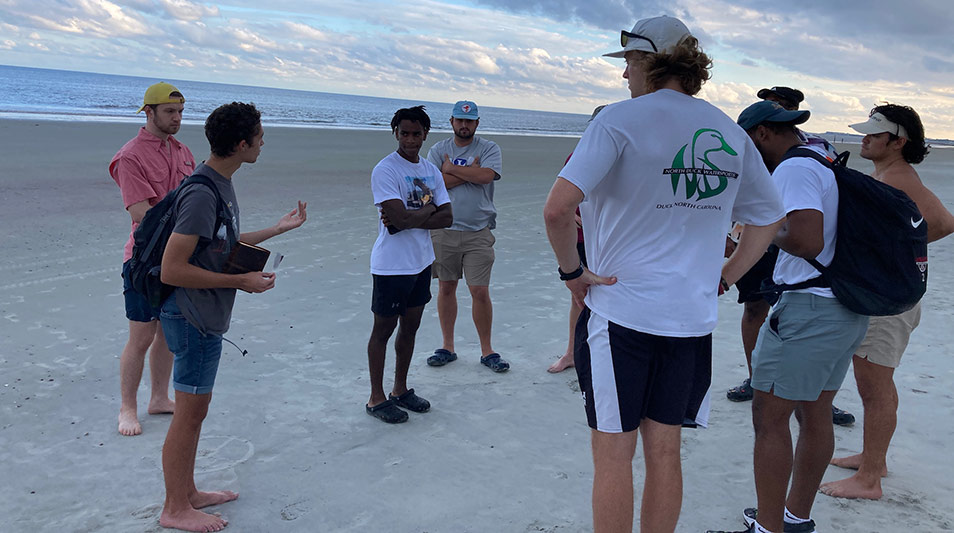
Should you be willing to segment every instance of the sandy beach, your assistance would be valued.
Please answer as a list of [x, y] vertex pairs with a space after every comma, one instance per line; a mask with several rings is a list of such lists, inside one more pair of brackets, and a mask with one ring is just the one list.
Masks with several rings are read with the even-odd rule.
[[[397, 145], [389, 132], [266, 127], [262, 157], [234, 176], [245, 231], [271, 225], [299, 199], [309, 202], [307, 225], [263, 245], [285, 255], [274, 290], [261, 295], [239, 293], [228, 338], [248, 351], [247, 357], [226, 345], [199, 447], [196, 478], [200, 488], [237, 490], [240, 500], [218, 507], [234, 532], [582, 532], [591, 530], [590, 494], [592, 477], [589, 434], [574, 371], [548, 375], [546, 368], [566, 347], [568, 299], [545, 235], [541, 210], [551, 184], [577, 139], [488, 135], [502, 147], [505, 171], [495, 193], [499, 219], [491, 293], [494, 303], [494, 346], [513, 366], [508, 374], [495, 374], [481, 366], [468, 295], [461, 288], [456, 347], [461, 360], [442, 368], [427, 367], [424, 359], [441, 343], [435, 300], [426, 308], [408, 384], [433, 403], [431, 412], [390, 427], [364, 414], [368, 391], [366, 344], [371, 329], [369, 255], [377, 230], [369, 183], [371, 167]], [[139, 389], [142, 436], [122, 438], [115, 427], [119, 404], [119, 356], [127, 336], [119, 271], [130, 221], [106, 167], [115, 151], [138, 131], [136, 124], [0, 120], [0, 250], [0, 480], [0, 531], [156, 531], [164, 491], [159, 453], [171, 417], [145, 415], [149, 377]], [[950, 357], [954, 336], [954, 237], [930, 245], [929, 288], [920, 322], [896, 377], [901, 406], [881, 502], [840, 500], [818, 494], [813, 516], [821, 532], [954, 531], [954, 466], [948, 446], [954, 438], [954, 360]], [[734, 289], [720, 299], [720, 321], [713, 337], [713, 403], [709, 429], [683, 431], [684, 500], [678, 532], [741, 528], [741, 509], [753, 505], [751, 404], [730, 403], [723, 394], [745, 376], [739, 326], [741, 311]], [[954, 208], [954, 149], [937, 149], [916, 169], [949, 209]], [[836, 455], [859, 452], [862, 443], [861, 404], [850, 372], [835, 404], [859, 416], [855, 427], [835, 427]], [[209, 151], [200, 126], [184, 126], [178, 136], [201, 161]], [[830, 466], [825, 481], [846, 478], [850, 472]], [[853, 165], [871, 171], [851, 145]], [[394, 352], [389, 351], [385, 386], [389, 388]], [[425, 146], [447, 136], [434, 133]]]

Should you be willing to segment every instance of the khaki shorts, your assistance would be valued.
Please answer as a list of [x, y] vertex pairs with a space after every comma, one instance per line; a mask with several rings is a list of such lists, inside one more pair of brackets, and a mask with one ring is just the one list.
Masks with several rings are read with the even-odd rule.
[[433, 265], [433, 277], [443, 281], [456, 281], [464, 277], [469, 286], [489, 286], [492, 266], [495, 259], [493, 247], [495, 239], [489, 227], [478, 231], [463, 231], [443, 229], [430, 231], [436, 259]]
[[911, 333], [919, 324], [921, 313], [921, 305], [919, 301], [912, 309], [897, 315], [871, 317], [866, 336], [856, 351], [858, 357], [866, 359], [872, 363], [891, 368], [898, 368], [903, 353], [907, 347]]

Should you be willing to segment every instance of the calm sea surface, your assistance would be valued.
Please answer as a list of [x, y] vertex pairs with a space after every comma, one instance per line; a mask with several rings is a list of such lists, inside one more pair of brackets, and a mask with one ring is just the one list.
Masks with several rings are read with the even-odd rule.
[[[265, 124], [305, 127], [355, 129], [389, 129], [390, 119], [396, 109], [424, 103], [436, 130], [447, 130], [445, 118], [450, 116], [453, 104], [235, 85], [169, 79], [161, 80], [148, 78], [9, 66], [0, 65], [0, 118], [64, 120], [88, 120], [118, 122], [141, 122], [143, 116], [134, 114], [141, 104], [144, 89], [157, 81], [168, 81], [181, 90], [187, 99], [184, 115], [184, 122], [202, 124], [209, 113], [221, 104], [233, 101], [253, 102], [261, 110]], [[480, 105], [481, 132], [528, 135], [579, 136], [587, 124], [588, 115], [496, 108]]]

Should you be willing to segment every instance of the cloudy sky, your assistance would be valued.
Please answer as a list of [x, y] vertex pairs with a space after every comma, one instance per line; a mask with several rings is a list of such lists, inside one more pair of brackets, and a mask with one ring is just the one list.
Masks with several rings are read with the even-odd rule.
[[954, 139], [954, 9], [950, 0], [897, 0], [768, 2], [752, 0], [359, 0], [235, 0], [217, 3], [188, 0], [0, 0], [0, 64], [184, 79], [448, 102], [467, 97], [492, 106], [589, 113], [595, 105], [627, 98], [621, 59], [601, 58], [601, 54], [618, 49], [619, 29], [630, 29], [636, 19], [665, 13], [682, 18], [714, 60], [714, 76], [700, 95], [734, 116], [755, 99], [758, 88], [782, 84], [803, 90], [813, 117], [805, 129], [812, 131], [848, 131], [846, 124], [863, 120], [870, 108], [881, 101], [910, 105], [920, 112], [929, 137]]

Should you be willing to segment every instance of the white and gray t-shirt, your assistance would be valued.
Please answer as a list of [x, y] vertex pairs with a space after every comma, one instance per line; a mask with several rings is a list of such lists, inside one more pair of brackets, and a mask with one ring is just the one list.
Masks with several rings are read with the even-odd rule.
[[585, 196], [580, 206], [588, 268], [600, 276], [617, 276], [617, 284], [590, 287], [585, 302], [595, 313], [625, 327], [656, 335], [676, 337], [702, 336], [711, 333], [717, 323], [717, 292], [724, 252], [725, 230], [732, 220], [755, 225], [769, 225], [785, 217], [779, 194], [752, 140], [732, 119], [705, 101], [667, 88], [646, 95], [607, 106], [589, 125], [560, 176], [579, 188]]
[[[432, 191], [434, 205], [440, 206], [450, 202], [440, 169], [421, 157], [418, 163], [412, 163], [396, 152], [392, 152], [374, 167], [371, 177], [371, 183], [374, 205], [378, 207], [387, 200], [397, 199], [403, 201], [407, 210], [416, 210], [423, 207], [421, 183]], [[391, 235], [379, 218], [378, 224], [379, 232], [371, 253], [371, 273], [379, 275], [409, 275], [421, 272], [434, 261], [435, 257], [429, 230], [418, 228], [406, 229]]]
[[447, 229], [463, 231], [477, 231], [487, 228], [494, 229], [496, 225], [496, 211], [494, 203], [494, 193], [495, 181], [500, 179], [502, 171], [502, 158], [500, 149], [496, 143], [474, 135], [473, 141], [465, 147], [457, 146], [453, 137], [440, 141], [432, 146], [428, 152], [427, 159], [440, 170], [446, 154], [454, 165], [465, 166], [473, 166], [476, 157], [479, 167], [492, 169], [496, 174], [494, 181], [487, 184], [464, 183], [450, 189], [449, 193], [454, 215], [454, 223]]

